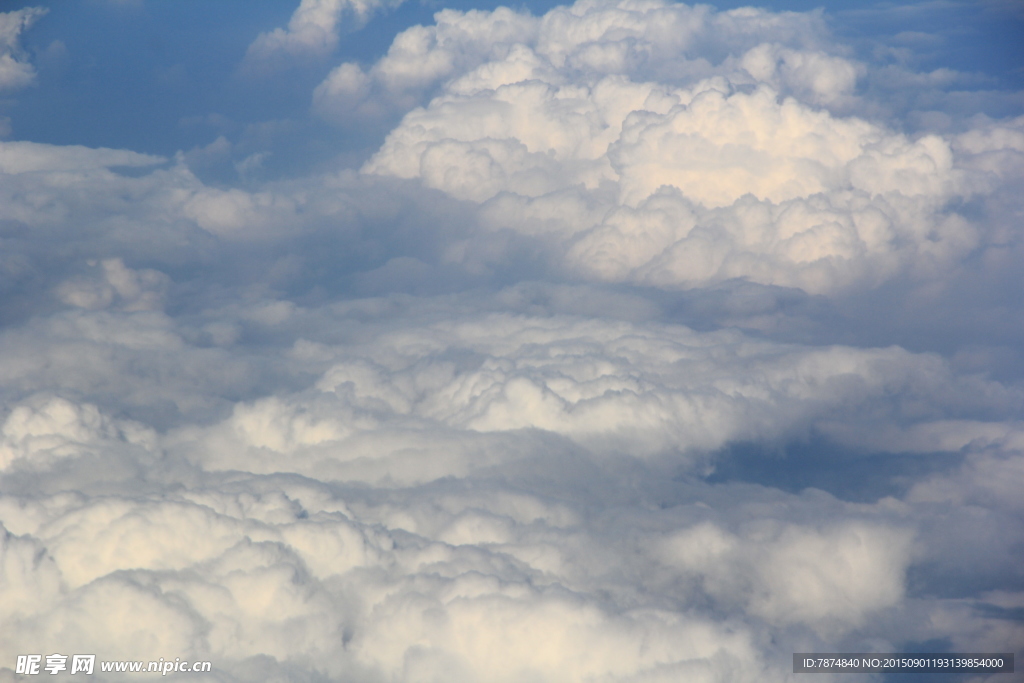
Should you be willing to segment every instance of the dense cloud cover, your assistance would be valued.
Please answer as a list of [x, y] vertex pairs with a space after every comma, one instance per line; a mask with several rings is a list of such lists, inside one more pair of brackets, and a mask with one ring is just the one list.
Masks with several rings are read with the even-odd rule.
[[[837, 41], [828, 14], [626, 0], [528, 10], [440, 9], [430, 24], [402, 28], [376, 58], [335, 59], [341, 37], [400, 3], [303, 1], [285, 27], [266, 26], [237, 58], [237, 78], [257, 86], [334, 59], [308, 97], [309, 119], [367, 139], [388, 125], [369, 153], [261, 179], [274, 154], [233, 137], [169, 155], [17, 139], [17, 117], [0, 149], [0, 682], [13, 680], [17, 654], [94, 653], [102, 660], [211, 660], [212, 673], [176, 675], [194, 681], [520, 682], [790, 681], [793, 651], [1012, 651], [1024, 641], [1024, 385], [1021, 217], [1024, 213], [1024, 115], [1019, 94], [980, 74], [916, 70], [906, 51]], [[0, 15], [0, 88], [16, 93], [39, 79], [23, 38], [47, 11], [29, 7]], [[209, 158], [237, 150], [233, 177], [209, 172]], [[983, 102], [1018, 103], [1012, 116], [988, 116]], [[973, 86], [979, 107], [962, 104]]]

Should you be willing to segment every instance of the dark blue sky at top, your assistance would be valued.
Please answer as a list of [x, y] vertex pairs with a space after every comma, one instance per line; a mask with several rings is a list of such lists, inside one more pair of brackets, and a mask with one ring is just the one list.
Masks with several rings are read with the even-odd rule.
[[[309, 62], [266, 77], [243, 76], [238, 68], [247, 48], [259, 33], [286, 25], [297, 3], [184, 0], [156, 2], [119, 2], [92, 0], [85, 2], [5, 2], [2, 7], [8, 11], [27, 6], [47, 6], [50, 12], [22, 35], [22, 44], [39, 73], [36, 84], [0, 99], [0, 116], [10, 118], [11, 138], [51, 143], [124, 148], [164, 155], [208, 145], [221, 134], [237, 146], [235, 153], [271, 149], [276, 173], [300, 174], [340, 153], [361, 156], [378, 145], [386, 129], [344, 133], [310, 115], [311, 90], [341, 61], [372, 62], [386, 51], [396, 33], [412, 25], [431, 23], [433, 13], [442, 7], [462, 9], [497, 7], [495, 0], [410, 1], [391, 12], [378, 13], [364, 28], [347, 31], [329, 59]], [[825, 13], [837, 37], [867, 57], [881, 45], [912, 47], [915, 70], [948, 68], [976, 75], [981, 88], [1006, 90], [1024, 88], [1024, 10], [1012, 2], [938, 2], [874, 3], [848, 2], [830, 3]], [[786, 0], [761, 4], [775, 10], [805, 11], [822, 5], [811, 0]], [[539, 15], [557, 3], [533, 0], [513, 4]], [[720, 10], [751, 4], [731, 0], [715, 3]], [[1007, 116], [1016, 112], [990, 111], [992, 116]]]

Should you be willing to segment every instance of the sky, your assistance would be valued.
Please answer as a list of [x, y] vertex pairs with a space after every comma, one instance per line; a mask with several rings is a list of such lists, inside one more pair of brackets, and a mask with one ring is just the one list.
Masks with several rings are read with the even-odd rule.
[[[1012, 1], [679, 4], [662, 0], [581, 0], [571, 5], [428, 0], [308, 0], [270, 3], [131, 0], [0, 3], [0, 633], [0, 683], [34, 679], [14, 673], [19, 654], [95, 654], [98, 660], [209, 660], [210, 673], [171, 673], [172, 680], [388, 683], [794, 682], [793, 652], [1023, 652], [1024, 605], [1024, 12]], [[1007, 675], [931, 674], [935, 683], [1008, 681]], [[857, 679], [893, 683], [907, 678], [879, 673]]]

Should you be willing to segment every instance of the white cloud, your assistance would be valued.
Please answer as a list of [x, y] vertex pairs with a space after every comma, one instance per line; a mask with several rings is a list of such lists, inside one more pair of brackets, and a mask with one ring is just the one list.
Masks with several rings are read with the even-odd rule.
[[244, 63], [245, 68], [260, 70], [271, 69], [298, 59], [321, 59], [330, 55], [338, 44], [342, 23], [351, 14], [357, 23], [365, 23], [374, 12], [398, 6], [404, 0], [302, 0], [292, 15], [286, 28], [277, 28], [270, 32], [261, 33], [248, 48]]
[[[1024, 154], [1023, 120], [975, 118], [938, 133], [910, 135], [880, 120], [860, 84], [878, 72], [829, 37], [823, 14], [628, 2], [582, 2], [537, 16], [511, 10], [438, 12], [434, 25], [406, 29], [376, 64], [340, 64], [313, 95], [317, 114], [331, 118], [402, 119], [366, 166], [260, 183], [261, 151], [238, 163], [245, 187], [204, 183], [185, 162], [224, 157], [228, 138], [170, 159], [127, 151], [23, 142], [0, 143], [0, 630], [0, 668], [27, 652], [95, 652], [100, 659], [210, 659], [217, 679], [389, 681], [787, 681], [792, 651], [891, 650], [939, 640], [964, 651], [1011, 651], [1022, 635], [1011, 611], [1019, 607], [1024, 390], [1019, 379], [1020, 191]], [[365, 18], [371, 6], [303, 2], [288, 28], [263, 35], [249, 51], [271, 61], [330, 53], [346, 12]]]
[[165, 161], [160, 157], [142, 154], [126, 150], [116, 150], [103, 148], [95, 149], [76, 145], [68, 146], [60, 146], [19, 141], [0, 143], [0, 172], [12, 175], [45, 172], [82, 172], [119, 166], [132, 167], [143, 167], [155, 165]]
[[789, 86], [798, 94], [817, 104], [830, 104], [853, 93], [859, 72], [865, 69], [847, 60], [821, 52], [792, 50], [776, 44], [763, 43], [744, 54], [740, 60], [742, 67], [759, 82], [767, 83], [777, 88]]
[[[673, 504], [649, 507], [622, 502], [619, 491], [595, 510], [595, 486], [622, 487], [618, 475], [577, 469], [558, 484], [558, 498], [524, 489], [511, 469], [501, 476], [443, 478], [419, 487], [359, 487], [344, 482], [239, 473], [225, 479], [208, 472], [186, 487], [166, 457], [141, 479], [102, 493], [5, 493], [0, 508], [9, 532], [4, 544], [5, 586], [12, 601], [31, 589], [33, 603], [13, 602], [3, 618], [13, 637], [4, 643], [3, 656], [44, 646], [97, 650], [109, 658], [154, 658], [168, 655], [214, 660], [221, 670], [240, 670], [251, 656], [269, 657], [268, 664], [364, 680], [413, 680], [426, 673], [467, 680], [655, 680], [686, 675], [709, 681], [729, 679], [785, 680], [786, 672], [770, 663], [801, 642], [825, 642], [840, 635], [878, 639], [972, 632], [974, 646], [999, 649], [1012, 634], [974, 614], [948, 614], [956, 606], [939, 600], [918, 605], [917, 626], [894, 622], [898, 635], [886, 630], [893, 611], [907, 604], [905, 571], [934, 538], [913, 544], [910, 533], [927, 533], [921, 521], [933, 514], [927, 503], [846, 504], [818, 492], [793, 497], [757, 487], [714, 487], [679, 481]], [[46, 430], [76, 433], [51, 422]]]
[[[536, 18], [507, 11], [438, 14], [436, 26], [413, 28], [397, 37], [389, 53], [368, 70], [345, 63], [318, 90], [314, 103], [320, 112], [357, 110], [378, 111], [388, 102], [406, 109], [426, 92], [436, 94], [425, 106], [411, 109], [362, 171], [417, 180], [460, 199], [482, 204], [483, 226], [546, 237], [554, 260], [575, 277], [673, 288], [690, 287], [736, 278], [824, 293], [877, 284], [905, 272], [932, 276], [967, 256], [985, 237], [977, 226], [945, 208], [949, 203], [1004, 190], [1013, 173], [1010, 166], [980, 170], [980, 132], [953, 141], [933, 134], [911, 138], [861, 117], [842, 115], [823, 106], [856, 111], [855, 82], [866, 67], [845, 57], [813, 15], [769, 15], [753, 9], [716, 13], [704, 8], [657, 4], [638, 8], [610, 3], [582, 3]], [[991, 138], [1011, 165], [1018, 155], [1008, 132]], [[693, 57], [697, 45], [718, 56], [715, 62]], [[661, 30], [673, 22], [689, 27], [681, 36]]]
[[14, 90], [34, 83], [36, 73], [32, 65], [26, 60], [26, 56], [20, 46], [20, 34], [31, 26], [34, 22], [47, 13], [48, 9], [41, 7], [28, 7], [16, 11], [0, 13], [0, 90]]
[[835, 48], [820, 13], [774, 13], [749, 7], [720, 13], [707, 6], [660, 3], [645, 5], [604, 2], [583, 2], [555, 8], [540, 18], [501, 7], [492, 12], [443, 10], [435, 15], [434, 26], [414, 26], [396, 36], [387, 54], [366, 71], [353, 62], [339, 66], [314, 93], [316, 110], [330, 120], [369, 97], [376, 105], [406, 111], [435, 91], [479, 92], [534, 78], [559, 85], [569, 82], [592, 83], [603, 76], [618, 74], [640, 82], [653, 81], [677, 85], [726, 74], [745, 84], [753, 81], [737, 60], [750, 50], [749, 64], [757, 63], [761, 81], [785, 89], [792, 87], [830, 101], [849, 92], [857, 65], [824, 51]]
[[[507, 423], [484, 426], [447, 416], [465, 404], [454, 387], [472, 387], [485, 395], [511, 373], [541, 377], [565, 395], [597, 389], [606, 401], [629, 403], [623, 380], [669, 404], [672, 386], [705, 403], [705, 423], [743, 409], [773, 413], [761, 427], [770, 431], [798, 416], [789, 404], [798, 396], [821, 411], [866, 424], [857, 416], [895, 394], [909, 411], [878, 409], [882, 421], [923, 418], [921, 401], [940, 414], [976, 410], [977, 389], [951, 389], [951, 397], [935, 396], [935, 358], [911, 358], [906, 352], [785, 348], [728, 334], [567, 319], [482, 317], [418, 329], [379, 309], [375, 321], [365, 301], [338, 322], [359, 345], [296, 344], [291, 355], [318, 358], [329, 367], [313, 389], [240, 406], [224, 424], [189, 426], [166, 438], [67, 399], [36, 398], [13, 409], [3, 429], [6, 447], [24, 454], [10, 461], [6, 477], [46, 474], [0, 496], [4, 526], [3, 625], [8, 633], [0, 657], [41, 648], [96, 651], [109, 658], [182, 657], [213, 660], [221, 671], [243, 671], [251, 657], [267, 657], [266, 665], [361, 680], [414, 680], [427, 673], [453, 680], [671, 680], [675, 678], [785, 680], [787, 673], [770, 663], [800, 644], [837, 638], [898, 639], [968, 633], [977, 648], [1000, 649], [1014, 634], [976, 613], [951, 615], [954, 604], [935, 599], [910, 607], [906, 574], [912, 565], [937, 553], [930, 521], [936, 494], [918, 488], [907, 500], [852, 505], [813, 490], [798, 496], [740, 483], [713, 486], [608, 459], [606, 437], [575, 448]], [[391, 461], [389, 476], [370, 479], [328, 465], [360, 457]], [[520, 409], [517, 418], [545, 431], [563, 431], [569, 420]], [[73, 476], [70, 490], [47, 490], [58, 470], [74, 473], [83, 457], [100, 478]], [[113, 475], [118, 450], [131, 445], [136, 470], [123, 480]], [[207, 434], [201, 447], [183, 445], [183, 433]], [[981, 553], [998, 553], [1006, 535], [981, 545]], [[913, 626], [899, 620], [903, 610], [919, 610]], [[344, 430], [367, 430], [361, 443], [345, 437]], [[461, 448], [474, 460], [459, 462], [450, 449]], [[920, 394], [893, 386], [921, 382]], [[726, 400], [715, 408], [712, 384]], [[319, 465], [304, 465], [318, 447]], [[952, 510], [954, 521], [976, 513]], [[900, 368], [917, 379], [891, 377]]]
[[[535, 38], [539, 20], [501, 6], [492, 12], [474, 10], [467, 13], [445, 9], [435, 14], [435, 26], [414, 26], [397, 35], [386, 54], [367, 74], [359, 64], [349, 62], [337, 66], [316, 89], [313, 96], [314, 110], [323, 118], [342, 123], [354, 112], [367, 116], [378, 116], [393, 109], [408, 110], [438, 83], [493, 59], [524, 52], [521, 44]], [[529, 65], [507, 65], [504, 70], [521, 71]]]
[[1019, 428], [1012, 431], [1014, 439], [1004, 449], [973, 452], [968, 457], [961, 470], [950, 474], [934, 476], [917, 482], [908, 494], [909, 499], [918, 502], [948, 502], [958, 505], [972, 504], [993, 507], [997, 506], [1019, 511], [1022, 505], [1017, 494], [1024, 479], [1024, 457], [1020, 456], [1024, 448], [1024, 435]]
[[0, 449], [0, 470], [10, 465], [36, 468], [51, 465], [56, 459], [76, 456], [96, 450], [108, 450], [113, 446], [131, 445], [151, 450], [155, 442], [155, 434], [140, 424], [129, 422], [118, 423], [101, 414], [95, 405], [77, 405], [61, 398], [38, 396], [12, 410], [3, 425]]
[[45, 550], [36, 539], [17, 536], [0, 526], [0, 566], [4, 567], [0, 580], [0, 603], [3, 613], [15, 618], [38, 611], [41, 605], [49, 606], [51, 600], [61, 594], [60, 574], [52, 558], [46, 555]]
[[[161, 308], [162, 298], [170, 279], [158, 271], [148, 269], [137, 271], [126, 267], [120, 258], [105, 259], [98, 264], [102, 272], [102, 280], [92, 279], [77, 279], [64, 282], [57, 288], [57, 296], [62, 302], [82, 308], [93, 309], [108, 308], [114, 301], [122, 308], [129, 311], [142, 310], [157, 310]], [[92, 261], [91, 266], [98, 265]]]
[[904, 597], [903, 576], [911, 557], [912, 539], [906, 531], [860, 523], [847, 523], [836, 528], [816, 529], [767, 523], [753, 527], [740, 537], [711, 524], [696, 525], [665, 539], [662, 552], [669, 563], [697, 576], [705, 588], [722, 600], [739, 602], [744, 608], [773, 622], [809, 622], [827, 630], [862, 623], [870, 615], [881, 609], [898, 604]]
[[[93, 149], [77, 146], [59, 146], [28, 142], [0, 142], [0, 173], [4, 180], [0, 194], [5, 200], [0, 217], [23, 222], [39, 229], [64, 232], [69, 239], [94, 240], [100, 235], [115, 241], [135, 241], [141, 245], [141, 236], [179, 248], [196, 240], [185, 235], [197, 227], [218, 234], [235, 235], [247, 240], [267, 234], [264, 225], [275, 224], [287, 230], [290, 225], [280, 223], [293, 210], [294, 200], [280, 193], [250, 192], [234, 189], [219, 189], [204, 185], [188, 168], [181, 154], [169, 167], [165, 158], [123, 150]], [[89, 229], [82, 238], [75, 235], [82, 227], [82, 221], [89, 221]], [[67, 226], [70, 215], [79, 215], [78, 228]], [[103, 267], [111, 278], [111, 265], [104, 262]]]

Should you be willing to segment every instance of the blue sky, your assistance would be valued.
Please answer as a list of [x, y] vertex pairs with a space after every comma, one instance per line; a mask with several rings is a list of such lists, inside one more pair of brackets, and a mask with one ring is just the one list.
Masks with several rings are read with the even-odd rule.
[[[0, 5], [0, 629], [0, 682], [15, 681], [19, 654], [95, 653], [100, 660], [210, 660], [216, 681], [507, 682], [790, 681], [792, 652], [1013, 652], [1024, 642], [1024, 506], [1024, 238], [1024, 13], [1012, 2], [775, 3], [690, 6], [662, 0], [580, 0], [573, 5], [319, 0], [268, 3], [94, 0]], [[955, 673], [935, 681], [981, 680]]]

